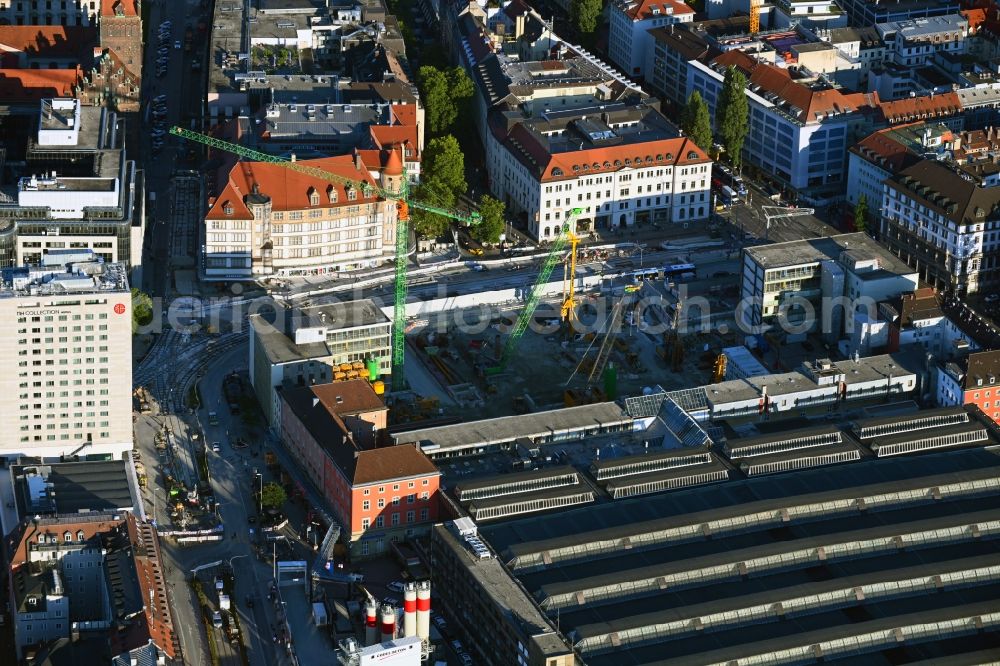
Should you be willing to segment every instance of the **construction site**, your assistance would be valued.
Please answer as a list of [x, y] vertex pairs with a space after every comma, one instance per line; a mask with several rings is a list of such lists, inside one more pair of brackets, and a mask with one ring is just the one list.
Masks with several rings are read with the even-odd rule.
[[563, 265], [562, 293], [533, 301], [531, 294], [523, 304], [494, 308], [475, 308], [441, 313], [406, 335], [407, 375], [425, 374], [423, 385], [415, 388], [424, 398], [411, 408], [434, 412], [440, 417], [470, 418], [470, 408], [478, 419], [612, 400], [649, 391], [657, 385], [669, 390], [720, 381], [726, 371], [720, 350], [742, 343], [731, 320], [738, 287], [714, 288], [714, 293], [705, 293], [713, 313], [724, 313], [707, 321], [699, 311], [687, 312], [683, 304], [689, 290], [659, 269], [645, 269], [641, 275], [617, 275], [580, 290], [569, 276], [576, 274], [577, 252], [575, 244], [566, 252], [560, 252], [553, 263]]

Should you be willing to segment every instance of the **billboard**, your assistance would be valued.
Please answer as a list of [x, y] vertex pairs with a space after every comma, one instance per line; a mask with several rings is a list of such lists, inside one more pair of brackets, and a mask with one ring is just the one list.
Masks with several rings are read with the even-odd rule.
[[360, 666], [420, 666], [421, 648], [421, 638], [415, 637], [400, 638], [361, 649]]

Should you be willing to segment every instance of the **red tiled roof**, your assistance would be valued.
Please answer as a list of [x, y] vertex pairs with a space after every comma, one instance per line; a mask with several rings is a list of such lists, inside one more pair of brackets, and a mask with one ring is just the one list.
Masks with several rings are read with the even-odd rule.
[[404, 477], [438, 475], [439, 471], [426, 455], [414, 445], [407, 444], [359, 451], [352, 480], [355, 485], [375, 483]]
[[[625, 15], [634, 21], [640, 21], [656, 17], [658, 18], [673, 15], [694, 14], [694, 10], [685, 3], [674, 0], [633, 0], [634, 3], [627, 7], [624, 11]], [[654, 8], [659, 10], [658, 13], [654, 13]]]
[[961, 112], [962, 108], [959, 96], [955, 92], [943, 93], [945, 94], [906, 98], [894, 101], [882, 102], [879, 106], [886, 121], [892, 124], [946, 116]]
[[0, 54], [6, 52], [25, 53], [29, 55], [57, 57], [64, 56], [77, 56], [88, 46], [96, 41], [96, 31], [90, 27], [53, 25], [27, 25], [23, 26], [7, 25], [0, 25]]
[[806, 123], [818, 120], [820, 115], [853, 111], [866, 106], [875, 106], [879, 104], [877, 93], [845, 93], [837, 89], [814, 90], [808, 86], [793, 80], [787, 69], [763, 63], [738, 50], [732, 50], [717, 56], [712, 62], [725, 67], [733, 66], [744, 72], [748, 77], [748, 84], [759, 86], [762, 91], [773, 93], [798, 110], [798, 119]]
[[987, 12], [985, 8], [974, 8], [972, 9], [964, 9], [959, 12], [968, 21], [968, 33], [972, 35], [976, 34], [981, 26], [986, 22]]
[[390, 106], [390, 113], [393, 120], [400, 125], [417, 126], [417, 107], [413, 104], [394, 104]]
[[506, 143], [518, 158], [541, 170], [539, 177], [541, 181], [558, 181], [598, 173], [610, 173], [625, 168], [638, 168], [652, 166], [678, 166], [709, 161], [708, 156], [695, 144], [687, 138], [664, 139], [640, 143], [591, 148], [551, 154], [523, 124], [517, 124], [511, 131]]
[[144, 622], [135, 622], [127, 633], [114, 636], [118, 652], [130, 651], [147, 644], [150, 640], [173, 660], [177, 657], [179, 644], [174, 629], [171, 607], [168, 600], [165, 580], [156, 532], [151, 525], [139, 522], [130, 513], [126, 522], [136, 570], [136, 576], [144, 602]]
[[415, 151], [417, 144], [417, 129], [415, 126], [395, 125], [389, 126], [383, 125], [370, 125], [370, 134], [376, 147], [381, 148], [386, 148], [396, 145], [410, 144]]
[[[311, 207], [309, 197], [310, 191], [315, 190], [320, 196], [320, 207], [324, 208], [367, 203], [378, 200], [376, 194], [365, 198], [360, 189], [355, 200], [348, 200], [344, 185], [333, 183], [319, 176], [314, 176], [297, 171], [280, 164], [253, 162], [239, 162], [230, 169], [228, 180], [207, 214], [206, 219], [224, 219], [247, 220], [254, 218], [244, 202], [244, 197], [252, 193], [254, 184], [258, 185], [260, 193], [270, 197], [273, 211], [303, 210]], [[317, 168], [356, 182], [366, 182], [373, 187], [378, 187], [362, 162], [360, 169], [356, 166], [352, 154], [312, 160], [301, 160], [302, 164]], [[330, 188], [337, 189], [337, 203], [330, 203], [328, 192]], [[224, 210], [228, 201], [234, 211], [228, 216]]]
[[893, 174], [915, 163], [920, 158], [914, 155], [901, 143], [893, 139], [890, 133], [903, 127], [924, 124], [920, 122], [906, 125], [899, 125], [872, 133], [852, 147], [851, 151], [860, 155], [869, 161], [878, 162], [882, 168]]
[[82, 71], [78, 69], [0, 69], [0, 101], [26, 101], [37, 100], [49, 97], [74, 97], [73, 87], [82, 80]]
[[118, 15], [117, 10], [120, 5], [124, 16], [134, 17], [139, 15], [138, 0], [101, 0], [101, 11], [100, 15], [103, 17], [113, 17]]

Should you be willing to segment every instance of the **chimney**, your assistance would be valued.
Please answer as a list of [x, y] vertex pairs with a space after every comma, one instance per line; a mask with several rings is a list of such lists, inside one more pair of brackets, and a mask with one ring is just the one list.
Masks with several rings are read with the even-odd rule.
[[368, 647], [378, 642], [377, 621], [377, 606], [375, 600], [369, 597], [365, 604], [365, 613], [366, 627], [365, 642]]
[[417, 635], [417, 591], [415, 582], [408, 582], [404, 589], [404, 637], [411, 637]]
[[526, 14], [522, 14], [515, 17], [514, 36], [515, 40], [519, 39], [524, 33], [525, 25]]
[[392, 640], [395, 636], [395, 623], [396, 619], [395, 610], [390, 604], [385, 604], [381, 607], [380, 618], [380, 641], [384, 642]]
[[430, 610], [431, 612], [431, 588], [430, 581], [421, 581], [417, 586], [416, 612], [417, 634], [424, 642], [429, 641]]
[[354, 152], [354, 158], [355, 166], [356, 170], [361, 171], [364, 169], [364, 166], [361, 159], [360, 153], [356, 150]]

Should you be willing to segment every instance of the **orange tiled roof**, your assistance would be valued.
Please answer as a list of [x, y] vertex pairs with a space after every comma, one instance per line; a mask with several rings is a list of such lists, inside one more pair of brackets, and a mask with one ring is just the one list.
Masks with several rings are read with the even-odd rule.
[[[311, 207], [309, 197], [310, 191], [315, 190], [320, 198], [319, 207], [323, 208], [370, 203], [379, 199], [375, 194], [366, 198], [359, 190], [355, 200], [349, 200], [343, 185], [331, 183], [324, 178], [296, 171], [280, 164], [253, 162], [239, 162], [230, 169], [228, 181], [206, 215], [207, 219], [224, 219], [247, 220], [254, 218], [244, 201], [244, 197], [252, 193], [254, 184], [258, 186], [260, 193], [270, 197], [273, 211], [305, 210]], [[301, 160], [302, 164], [318, 168], [357, 182], [366, 182], [373, 187], [377, 186], [364, 164], [358, 169], [351, 154], [312, 160]], [[337, 203], [329, 203], [329, 188], [337, 189]], [[232, 214], [227, 215], [224, 210], [227, 203], [232, 207]]]
[[808, 86], [793, 80], [787, 69], [763, 63], [737, 49], [723, 53], [714, 59], [713, 63], [726, 67], [733, 66], [747, 74], [749, 84], [758, 86], [764, 91], [774, 94], [798, 110], [798, 119], [804, 122], [818, 121], [825, 114], [853, 111], [866, 106], [876, 106], [879, 102], [877, 93], [845, 93], [838, 89], [814, 90]]
[[43, 25], [0, 25], [0, 53], [7, 52], [25, 53], [38, 56], [74, 56], [80, 54], [85, 47], [96, 41], [96, 33], [93, 28], [81, 26]]
[[680, 166], [709, 161], [708, 157], [694, 142], [687, 138], [664, 139], [635, 144], [629, 144], [590, 148], [560, 153], [550, 153], [524, 125], [518, 124], [511, 130], [508, 142], [520, 160], [531, 162], [535, 168], [540, 168], [540, 181], [558, 181], [598, 173], [610, 173], [625, 168], [637, 168], [653, 166]]
[[35, 100], [51, 97], [74, 97], [73, 87], [82, 80], [82, 71], [78, 69], [0, 69], [0, 101], [24, 101]]
[[920, 159], [909, 151], [906, 146], [892, 138], [889, 133], [907, 126], [920, 125], [924, 123], [920, 122], [901, 126], [896, 126], [874, 132], [857, 143], [851, 150], [870, 161], [877, 162], [887, 171], [894, 173], [906, 168]]
[[971, 9], [964, 9], [959, 12], [968, 21], [968, 31], [971, 36], [977, 33], [981, 25], [986, 22], [987, 14], [986, 9], [982, 8], [975, 8]]
[[[634, 21], [639, 21], [649, 19], [655, 17], [663, 17], [671, 15], [693, 14], [694, 10], [685, 3], [674, 0], [637, 0], [634, 4], [627, 8], [624, 13]], [[653, 9], [659, 9], [658, 13], [654, 14]]]
[[950, 92], [943, 94], [900, 99], [894, 101], [882, 102], [879, 106], [886, 121], [892, 124], [952, 115], [962, 110], [962, 104], [956, 92]]
[[416, 126], [417, 120], [416, 106], [412, 104], [392, 104], [390, 108], [391, 117], [400, 125]]
[[139, 15], [138, 0], [101, 0], [101, 17], [113, 17], [118, 15], [117, 8], [120, 6], [124, 16], [134, 17]]

